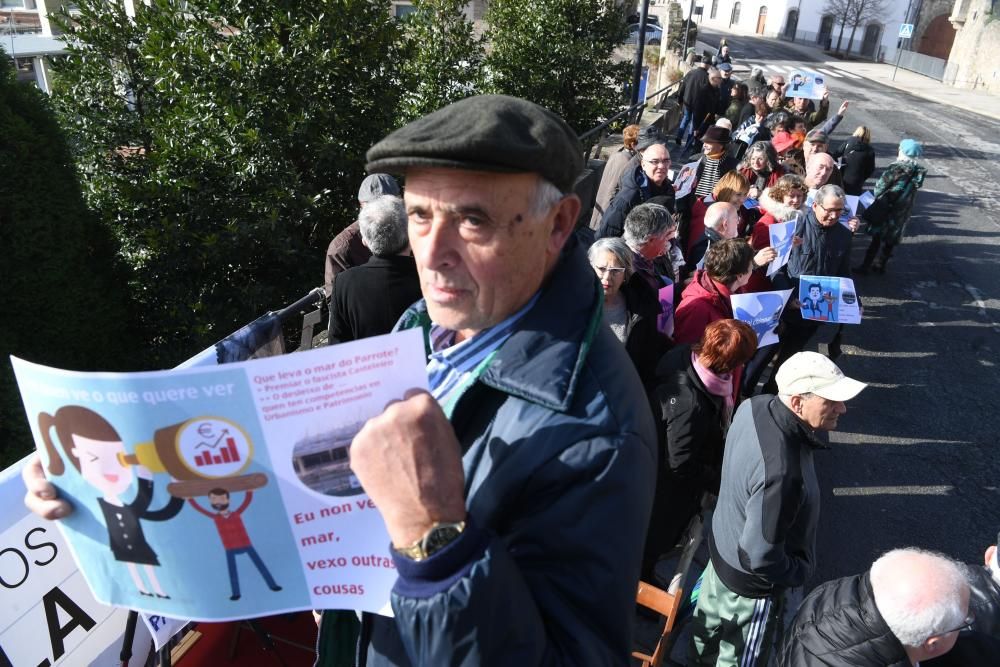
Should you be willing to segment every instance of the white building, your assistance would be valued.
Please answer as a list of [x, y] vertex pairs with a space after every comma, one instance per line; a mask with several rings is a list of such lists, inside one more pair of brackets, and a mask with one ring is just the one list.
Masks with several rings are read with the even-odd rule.
[[[847, 52], [852, 29], [850, 25], [845, 26], [841, 36], [840, 17], [825, 12], [826, 0], [697, 0], [693, 3], [681, 1], [685, 17], [693, 4], [696, 22], [703, 26], [740, 34], [755, 34], [836, 49], [839, 39], [841, 51]], [[871, 59], [890, 61], [895, 57], [900, 26], [908, 11], [913, 15], [913, 3], [906, 0], [883, 0], [886, 10], [875, 19], [859, 26], [850, 45], [850, 53]]]
[[59, 37], [60, 31], [49, 21], [49, 14], [58, 11], [63, 5], [72, 6], [68, 0], [0, 0], [0, 47], [14, 59], [18, 80], [33, 82], [44, 92], [50, 92], [48, 66], [45, 57], [65, 53], [65, 46]]

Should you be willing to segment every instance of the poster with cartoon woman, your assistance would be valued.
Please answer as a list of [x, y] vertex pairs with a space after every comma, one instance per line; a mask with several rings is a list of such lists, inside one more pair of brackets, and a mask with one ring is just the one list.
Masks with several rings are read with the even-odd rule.
[[[146, 540], [141, 521], [165, 521], [177, 515], [184, 506], [184, 499], [173, 497], [163, 506], [154, 510], [150, 508], [153, 495], [152, 473], [144, 467], [124, 465], [126, 451], [121, 437], [112, 425], [97, 412], [82, 406], [70, 405], [59, 408], [54, 415], [42, 411], [38, 417], [39, 430], [45, 444], [48, 460], [48, 472], [59, 477], [65, 472], [67, 460], [79, 473], [82, 479], [101, 495], [97, 499], [108, 533], [108, 542], [115, 559], [126, 564], [130, 577], [141, 595], [168, 598], [156, 575], [155, 567], [160, 565], [157, 555]], [[129, 503], [124, 499], [137, 479], [137, 491]]]

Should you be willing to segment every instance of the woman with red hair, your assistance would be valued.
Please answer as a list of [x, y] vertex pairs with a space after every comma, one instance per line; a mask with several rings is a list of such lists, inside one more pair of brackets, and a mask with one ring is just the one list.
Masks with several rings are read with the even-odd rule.
[[699, 510], [703, 492], [718, 494], [725, 438], [738, 396], [737, 370], [752, 357], [757, 346], [757, 336], [749, 324], [733, 319], [720, 319], [709, 324], [697, 344], [678, 346], [662, 357], [656, 369], [656, 386], [651, 395], [657, 425], [660, 453], [656, 492], [643, 560], [641, 580], [651, 581], [657, 558], [677, 543], [691, 519]]

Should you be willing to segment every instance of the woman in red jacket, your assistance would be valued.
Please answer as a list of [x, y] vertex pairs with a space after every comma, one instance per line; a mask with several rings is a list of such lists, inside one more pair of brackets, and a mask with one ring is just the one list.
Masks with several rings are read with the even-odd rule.
[[[801, 177], [795, 174], [785, 174], [771, 187], [763, 192], [760, 199], [760, 205], [763, 215], [754, 226], [750, 236], [750, 244], [757, 251], [771, 246], [768, 228], [772, 224], [794, 220], [801, 211], [807, 195], [808, 189]], [[759, 292], [773, 290], [771, 282], [766, 276], [766, 269], [755, 270], [744, 292]]]

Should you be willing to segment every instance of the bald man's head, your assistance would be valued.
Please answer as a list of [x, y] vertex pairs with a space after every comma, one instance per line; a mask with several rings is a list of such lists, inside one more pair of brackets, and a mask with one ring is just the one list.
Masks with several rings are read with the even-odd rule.
[[724, 202], [717, 202], [710, 205], [706, 211], [704, 220], [705, 227], [713, 229], [725, 239], [735, 238], [738, 232], [738, 209], [732, 204]]

